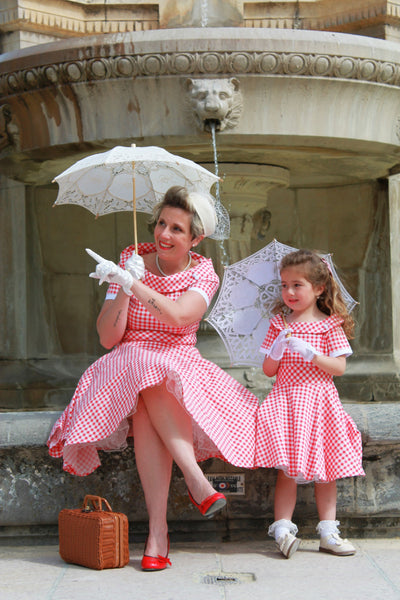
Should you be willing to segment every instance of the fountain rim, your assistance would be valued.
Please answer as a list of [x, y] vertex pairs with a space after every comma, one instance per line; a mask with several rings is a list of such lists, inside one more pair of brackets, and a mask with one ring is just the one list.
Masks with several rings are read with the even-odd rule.
[[183, 28], [175, 29], [100, 35], [64, 40], [16, 51], [0, 56], [0, 103], [26, 92], [61, 86], [108, 80], [124, 79], [174, 77], [224, 78], [235, 77], [295, 77], [343, 81], [393, 88], [400, 88], [400, 46], [391, 42], [347, 34], [298, 30], [281, 30], [242, 28]]
[[[394, 42], [352, 34], [306, 30], [224, 27], [211, 27], [209, 28], [192, 28], [160, 29], [134, 32], [99, 34], [91, 36], [69, 38], [16, 50], [0, 55], [0, 75], [8, 72], [7, 68], [15, 69], [29, 64], [29, 59], [38, 66], [48, 64], [50, 59], [67, 61], [73, 56], [82, 60], [106, 55], [104, 50], [108, 50], [108, 56], [119, 56], [122, 51], [133, 54], [159, 52], [160, 54], [173, 51], [178, 52], [209, 52], [214, 49], [207, 46], [207, 41], [211, 46], [214, 41], [219, 44], [215, 51], [253, 51], [286, 52], [290, 53], [310, 51], [310, 44], [316, 50], [318, 46], [326, 45], [325, 49], [319, 49], [320, 55], [336, 55], [391, 62], [400, 64], [400, 45]], [[287, 47], [288, 42], [294, 44], [291, 48]], [[270, 47], [265, 46], [266, 41], [271, 43]], [[246, 41], [246, 48], [241, 47]]]

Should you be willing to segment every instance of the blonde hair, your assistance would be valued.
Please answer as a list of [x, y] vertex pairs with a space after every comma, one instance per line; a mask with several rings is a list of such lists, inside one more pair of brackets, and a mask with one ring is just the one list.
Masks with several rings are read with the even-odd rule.
[[179, 186], [173, 186], [167, 190], [163, 199], [161, 202], [154, 206], [152, 215], [149, 220], [150, 230], [153, 231], [156, 224], [164, 207], [168, 206], [181, 209], [189, 213], [191, 217], [190, 231], [193, 239], [203, 235], [204, 231], [204, 227], [198, 214], [191, 204], [188, 191], [185, 187]]
[[[305, 278], [314, 286], [323, 286], [324, 290], [317, 300], [317, 306], [320, 311], [330, 316], [334, 314], [343, 319], [343, 329], [348, 339], [352, 339], [354, 330], [354, 321], [348, 311], [339, 287], [332, 274], [329, 265], [317, 252], [304, 249], [289, 253], [282, 258], [280, 265], [280, 272], [289, 267], [293, 267], [297, 268], [303, 272]], [[274, 306], [273, 311], [275, 314], [285, 312], [287, 313], [288, 309], [281, 297]]]

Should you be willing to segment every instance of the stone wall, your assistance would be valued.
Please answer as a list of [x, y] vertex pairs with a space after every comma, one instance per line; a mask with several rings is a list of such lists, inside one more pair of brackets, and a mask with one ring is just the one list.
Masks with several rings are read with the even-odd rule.
[[[129, 448], [121, 453], [101, 454], [102, 465], [92, 474], [83, 478], [70, 475], [62, 471], [62, 460], [50, 458], [44, 445], [53, 424], [59, 413], [52, 412], [0, 415], [0, 538], [15, 536], [22, 538], [36, 536], [56, 539], [58, 514], [61, 509], [79, 507], [86, 493], [107, 497], [114, 510], [125, 512], [128, 516], [134, 541], [144, 538], [147, 527], [147, 517], [143, 495], [135, 465], [133, 448]], [[372, 537], [400, 535], [400, 520], [398, 494], [400, 483], [400, 406], [396, 404], [349, 404], [344, 407], [353, 417], [363, 433], [364, 461], [365, 476], [338, 481], [338, 517], [345, 527], [346, 535]], [[199, 539], [210, 534], [224, 540], [246, 538], [263, 539], [265, 535], [265, 523], [273, 521], [274, 470], [258, 469], [253, 471], [236, 468], [215, 459], [203, 462], [202, 467], [206, 474], [243, 474], [245, 478], [245, 495], [228, 495], [228, 508], [213, 521], [199, 520], [198, 514], [189, 501], [183, 477], [178, 469], [174, 468], [168, 511], [170, 531], [174, 539]], [[298, 487], [298, 499], [294, 519], [301, 527], [302, 536], [314, 536], [317, 519], [312, 484]]]
[[[2, 365], [0, 372], [0, 410], [37, 410], [62, 408], [68, 401], [79, 377], [88, 364], [104, 352], [98, 341], [95, 322], [105, 296], [106, 286], [100, 286], [88, 276], [95, 264], [84, 250], [89, 247], [111, 260], [118, 260], [119, 252], [133, 241], [132, 214], [126, 213], [114, 214], [95, 219], [89, 211], [76, 206], [52, 206], [57, 193], [56, 186], [39, 186], [25, 190], [19, 183], [10, 186], [9, 199], [1, 204], [4, 218], [14, 229], [15, 247], [2, 238], [4, 246], [2, 256], [4, 272], [11, 274], [1, 279], [7, 302], [0, 306], [0, 321], [7, 334], [0, 339]], [[352, 343], [356, 356], [349, 361], [349, 372], [337, 382], [343, 398], [363, 401], [397, 399], [399, 388], [392, 361], [392, 322], [387, 316], [391, 312], [390, 251], [387, 190], [386, 185], [366, 184], [320, 189], [273, 189], [264, 205], [271, 214], [269, 228], [249, 238], [251, 252], [257, 251], [273, 239], [297, 247], [310, 247], [325, 252], [331, 252], [349, 291], [361, 303], [355, 310], [357, 325], [356, 336]], [[199, 347], [207, 357], [229, 370], [229, 361], [214, 329], [203, 326], [199, 338]], [[198, 250], [212, 257], [222, 278], [223, 269], [217, 258], [218, 244], [210, 239]], [[150, 241], [152, 237], [147, 226], [147, 216], [141, 213], [139, 220], [139, 241]], [[265, 377], [257, 375], [256, 393], [262, 398]], [[246, 372], [236, 370], [234, 375], [246, 384]], [[367, 356], [368, 362], [367, 373], [364, 362]], [[377, 386], [376, 377], [381, 378], [381, 384]], [[9, 317], [15, 314], [11, 326]]]
[[345, 0], [309, 0], [305, 3], [294, 0], [267, 2], [260, 0], [241, 2], [234, 0], [182, 0], [161, 0], [146, 3], [141, 0], [120, 0], [105, 4], [100, 0], [87, 2], [78, 0], [47, 0], [45, 4], [39, 0], [7, 0], [0, 8], [0, 53], [66, 38], [108, 33], [191, 27], [234, 27], [334, 31], [368, 36], [390, 40], [399, 41], [399, 16], [397, 3], [392, 0], [381, 2], [374, 0], [354, 0], [350, 3]]

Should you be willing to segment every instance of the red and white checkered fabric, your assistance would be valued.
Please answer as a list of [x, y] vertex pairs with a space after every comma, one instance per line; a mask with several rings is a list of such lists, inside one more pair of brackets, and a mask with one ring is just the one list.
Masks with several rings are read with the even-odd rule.
[[[257, 419], [255, 466], [282, 469], [290, 477], [295, 478], [298, 483], [305, 483], [311, 481], [328, 482], [345, 477], [363, 475], [361, 435], [352, 419], [344, 410], [333, 382], [333, 377], [311, 363], [305, 361], [300, 354], [285, 350], [278, 371], [276, 381], [271, 391], [259, 409]], [[349, 355], [352, 351], [341, 325], [343, 321], [333, 314], [322, 321], [306, 323], [298, 322], [288, 324], [292, 334], [310, 343], [317, 350], [326, 355], [332, 356]], [[285, 326], [281, 316], [277, 315], [272, 319], [262, 349], [267, 355], [273, 341]]]
[[[82, 376], [70, 404], [55, 424], [48, 440], [49, 452], [53, 457], [64, 457], [64, 469], [73, 474], [82, 476], [90, 473], [100, 465], [98, 448], [113, 450], [125, 447], [130, 415], [134, 413], [139, 392], [146, 388], [158, 385], [166, 379], [169, 389], [192, 417], [196, 458], [201, 461], [215, 456], [236, 466], [253, 468], [254, 459], [256, 414], [259, 403], [254, 395], [216, 365], [202, 357], [195, 347], [198, 323], [183, 328], [171, 327], [160, 323], [132, 296], [130, 300], [127, 330], [123, 340], [109, 353], [103, 356], [90, 366]], [[218, 286], [218, 278], [209, 259], [194, 254], [200, 265], [168, 277], [159, 277], [146, 271], [144, 283], [174, 300], [190, 288], [197, 288], [206, 292], [210, 301]], [[154, 251], [154, 245], [140, 244], [139, 253]], [[126, 258], [132, 252], [128, 250], [120, 256]]]

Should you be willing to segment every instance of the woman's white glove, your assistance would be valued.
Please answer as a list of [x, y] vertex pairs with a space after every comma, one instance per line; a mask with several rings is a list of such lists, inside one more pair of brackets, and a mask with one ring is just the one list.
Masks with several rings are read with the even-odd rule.
[[139, 280], [143, 278], [145, 271], [145, 267], [144, 262], [142, 257], [134, 252], [130, 257], [129, 257], [125, 263], [125, 270], [131, 274], [134, 279]]
[[269, 353], [269, 357], [276, 361], [280, 361], [287, 346], [289, 337], [291, 334], [290, 328], [282, 330], [274, 341], [272, 345]]
[[133, 294], [130, 289], [133, 283], [134, 278], [132, 276], [129, 272], [123, 269], [111, 261], [106, 260], [96, 253], [89, 249], [86, 249], [87, 253], [98, 262], [95, 271], [89, 274], [88, 276], [99, 280], [99, 286], [104, 282], [119, 284], [123, 289], [124, 293], [130, 296]]
[[290, 351], [299, 353], [307, 362], [311, 362], [315, 355], [321, 355], [321, 353], [315, 349], [312, 345], [305, 341], [299, 338], [291, 336], [287, 341], [287, 346]]

